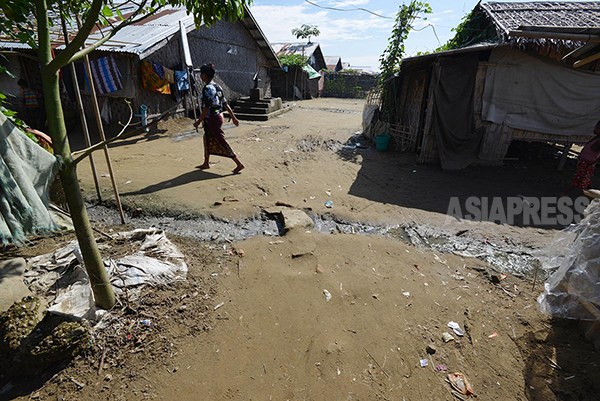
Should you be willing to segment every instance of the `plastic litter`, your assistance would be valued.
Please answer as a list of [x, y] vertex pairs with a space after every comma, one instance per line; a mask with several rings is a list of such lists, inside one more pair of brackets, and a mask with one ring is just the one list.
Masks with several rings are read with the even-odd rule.
[[498, 336], [498, 334], [499, 333], [495, 332], [491, 334], [487, 337], [491, 339], [492, 338], [494, 338]]
[[423, 368], [428, 366], [428, 360], [424, 358], [422, 359], [420, 359], [420, 366]]
[[329, 302], [331, 300], [332, 296], [330, 292], [326, 289], [325, 290], [324, 288], [323, 293], [327, 302]]
[[[45, 297], [49, 305], [48, 311], [81, 319], [98, 320], [102, 312], [96, 309], [87, 273], [83, 265], [81, 252], [76, 241], [72, 241], [65, 246], [51, 253], [28, 259], [30, 270], [25, 273], [25, 281], [29, 288], [37, 294]], [[107, 272], [116, 294], [120, 296], [125, 290], [130, 300], [136, 298], [141, 288], [146, 285], [166, 285], [186, 278], [188, 269], [183, 256], [174, 244], [168, 240], [162, 230], [154, 229], [139, 229], [131, 231], [119, 233], [114, 236], [117, 240], [125, 241], [138, 248], [134, 253], [116, 260], [105, 261]]]
[[333, 208], [334, 206], [334, 202], [330, 200], [331, 201], [326, 201], [324, 204], [326, 208]]
[[145, 327], [151, 327], [152, 325], [152, 321], [149, 319], [144, 319], [140, 321], [140, 324]]
[[597, 282], [600, 272], [600, 200], [594, 199], [586, 209], [584, 213], [584, 217], [579, 224], [573, 225], [560, 232], [546, 251], [542, 266], [546, 271], [554, 273], [545, 281], [544, 292], [538, 298], [539, 306], [542, 312], [560, 318], [592, 321], [597, 319], [596, 315], [600, 304], [600, 287]]
[[455, 391], [462, 395], [470, 397], [476, 395], [472, 387], [467, 379], [465, 375], [459, 372], [455, 373], [451, 373], [447, 375], [447, 381]]
[[448, 327], [452, 329], [456, 335], [460, 336], [460, 337], [464, 336], [464, 331], [461, 329], [459, 324], [455, 322], [451, 321], [448, 323]]
[[442, 340], [446, 343], [450, 342], [451, 341], [455, 341], [455, 339], [450, 333], [444, 332], [442, 335]]
[[448, 369], [446, 365], [442, 364], [439, 364], [435, 366], [435, 370], [438, 372], [447, 372]]

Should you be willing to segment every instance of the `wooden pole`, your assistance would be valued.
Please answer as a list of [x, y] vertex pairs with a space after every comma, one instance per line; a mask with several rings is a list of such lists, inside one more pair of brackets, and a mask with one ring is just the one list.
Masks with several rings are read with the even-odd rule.
[[[74, 64], [72, 62], [69, 66], [73, 82], [73, 87], [76, 96], [77, 104], [83, 131], [85, 143], [88, 149], [91, 145], [91, 141], [81, 95]], [[98, 201], [102, 201], [99, 183], [93, 155], [91, 153], [89, 157], [93, 178], [97, 194]], [[69, 45], [68, 30], [64, 18], [61, 14], [61, 19], [64, 37], [65, 45]]]
[[576, 61], [573, 65], [574, 68], [579, 68], [583, 66], [599, 59], [600, 59], [600, 52], [597, 53], [583, 59]]
[[[104, 130], [95, 87], [88, 55], [84, 55], [84, 63], [87, 74], [91, 92], [91, 96], [95, 117], [98, 127], [101, 141], [106, 141], [106, 138]], [[125, 218], [116, 181], [108, 147], [106, 144], [103, 148], [112, 185], [114, 191], [115, 199], [120, 216], [122, 224], [125, 224]]]
[[565, 143], [564, 146], [561, 157], [558, 167], [558, 171], [562, 171], [565, 165], [571, 148], [573, 144], [571, 143]]
[[568, 40], [584, 42], [591, 43], [600, 43], [600, 35], [579, 34], [558, 32], [538, 32], [518, 30], [509, 30], [509, 36], [515, 37], [547, 39], [553, 39]]

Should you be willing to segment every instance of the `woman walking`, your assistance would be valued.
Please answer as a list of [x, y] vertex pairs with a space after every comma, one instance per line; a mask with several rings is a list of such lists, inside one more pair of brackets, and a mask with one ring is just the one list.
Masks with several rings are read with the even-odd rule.
[[234, 174], [239, 174], [244, 167], [235, 154], [226, 140], [222, 128], [224, 120], [223, 113], [224, 108], [228, 112], [235, 126], [239, 126], [239, 122], [224, 96], [222, 88], [217, 84], [212, 81], [215, 74], [215, 69], [213, 64], [205, 64], [200, 69], [200, 75], [201, 79], [205, 85], [202, 91], [202, 99], [201, 114], [198, 120], [193, 124], [197, 128], [202, 122], [204, 129], [204, 163], [196, 167], [203, 170], [210, 168], [209, 161], [210, 155], [216, 155], [230, 158], [236, 163], [236, 167], [233, 171]]

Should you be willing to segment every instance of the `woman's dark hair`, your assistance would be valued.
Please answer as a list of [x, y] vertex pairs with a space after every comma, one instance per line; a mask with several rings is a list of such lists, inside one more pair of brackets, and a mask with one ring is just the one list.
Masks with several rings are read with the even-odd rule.
[[211, 63], [207, 63], [209, 64], [205, 64], [200, 67], [200, 72], [207, 75], [211, 80], [214, 77], [215, 73], [215, 66]]

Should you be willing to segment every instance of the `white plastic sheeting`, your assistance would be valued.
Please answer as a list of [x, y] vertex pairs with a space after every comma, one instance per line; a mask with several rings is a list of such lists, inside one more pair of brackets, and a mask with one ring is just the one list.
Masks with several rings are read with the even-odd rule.
[[600, 74], [593, 72], [575, 70], [511, 48], [500, 47], [493, 50], [488, 64], [483, 101], [482, 119], [501, 125], [506, 125], [513, 128], [565, 136], [576, 135], [591, 135], [600, 114], [600, 99], [597, 95], [600, 90]]
[[[166, 285], [186, 278], [188, 269], [183, 255], [173, 243], [169, 241], [163, 231], [151, 229], [139, 229], [133, 231], [120, 233], [114, 236], [116, 240], [126, 241], [136, 245], [137, 249], [134, 253], [115, 260], [104, 261], [110, 280], [117, 295], [127, 292], [128, 300], [135, 298], [140, 288], [145, 285]], [[79, 246], [75, 240], [65, 246], [51, 253], [35, 257], [28, 261], [28, 270], [25, 274], [25, 282], [34, 293], [47, 297], [50, 303], [49, 311], [84, 319], [95, 320], [98, 315], [94, 302], [88, 276], [83, 264]]]
[[594, 200], [585, 211], [584, 218], [579, 224], [571, 226], [559, 234], [549, 248], [547, 261], [543, 264], [547, 270], [556, 270], [545, 283], [544, 293], [539, 296], [538, 302], [542, 311], [555, 317], [582, 320], [597, 320], [600, 306], [600, 200]]

